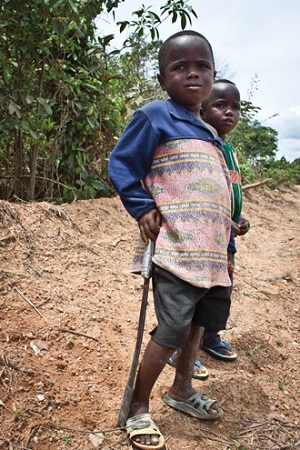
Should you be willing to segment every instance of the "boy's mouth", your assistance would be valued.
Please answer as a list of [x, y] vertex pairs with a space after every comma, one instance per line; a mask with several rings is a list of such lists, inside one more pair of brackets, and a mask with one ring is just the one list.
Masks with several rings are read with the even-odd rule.
[[202, 87], [200, 84], [193, 84], [189, 83], [191, 84], [187, 84], [186, 83], [185, 88], [192, 89], [198, 89]]

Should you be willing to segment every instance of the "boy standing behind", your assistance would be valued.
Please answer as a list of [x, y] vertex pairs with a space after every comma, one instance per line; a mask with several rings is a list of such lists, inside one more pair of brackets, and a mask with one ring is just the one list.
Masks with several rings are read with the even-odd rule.
[[[239, 91], [234, 83], [225, 79], [219, 79], [214, 81], [212, 92], [208, 98], [202, 103], [201, 114], [203, 120], [214, 128], [223, 142], [232, 185], [231, 199], [232, 229], [234, 236], [241, 236], [247, 233], [250, 227], [250, 223], [241, 215], [242, 209], [242, 183], [238, 161], [236, 153], [232, 146], [226, 141], [227, 135], [237, 126], [240, 116], [240, 95]], [[221, 330], [207, 329], [204, 332], [202, 349], [216, 358], [225, 361], [234, 361], [237, 357], [236, 353], [232, 350], [227, 342], [222, 341], [218, 333]], [[229, 271], [232, 278], [234, 264], [234, 254], [236, 251], [234, 240], [231, 239], [228, 249], [229, 265]]]

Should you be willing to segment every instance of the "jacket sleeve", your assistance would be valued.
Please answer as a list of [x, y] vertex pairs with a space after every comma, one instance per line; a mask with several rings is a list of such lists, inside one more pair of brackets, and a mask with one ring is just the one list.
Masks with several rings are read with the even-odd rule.
[[152, 163], [155, 149], [158, 143], [158, 139], [147, 117], [144, 112], [137, 110], [132, 119], [126, 128], [118, 143], [111, 154], [108, 169], [109, 176], [114, 188], [119, 195], [124, 206], [128, 213], [137, 220], [148, 211], [156, 207], [154, 200], [148, 192], [142, 187], [142, 181], [149, 171]]
[[237, 252], [235, 244], [235, 239], [233, 231], [231, 230], [230, 234], [230, 238], [227, 250], [228, 253], [233, 253], [233, 254]]

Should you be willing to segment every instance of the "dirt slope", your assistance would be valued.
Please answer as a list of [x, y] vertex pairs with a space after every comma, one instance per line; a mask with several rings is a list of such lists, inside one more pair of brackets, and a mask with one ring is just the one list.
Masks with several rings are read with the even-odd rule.
[[[0, 449], [39, 449], [105, 449], [118, 450], [130, 448], [124, 431], [115, 430], [118, 410], [128, 374], [134, 347], [142, 289], [142, 279], [129, 273], [132, 251], [137, 235], [137, 225], [124, 210], [119, 198], [84, 201], [59, 207], [44, 203], [15, 205], [0, 200]], [[300, 287], [299, 237], [300, 221], [300, 190], [275, 192], [261, 189], [245, 192], [244, 215], [251, 220], [251, 230], [244, 238], [238, 238], [238, 253], [232, 311], [227, 330], [223, 334], [240, 356], [235, 363], [220, 363], [199, 350], [199, 357], [209, 369], [211, 375], [206, 382], [194, 381], [196, 387], [222, 403], [226, 415], [220, 423], [204, 423], [169, 408], [160, 400], [172, 381], [173, 369], [167, 365], [154, 390], [151, 403], [153, 416], [167, 439], [167, 450], [297, 449], [300, 444], [300, 375], [299, 339], [300, 317], [299, 307]], [[148, 341], [148, 332], [156, 324], [151, 291], [143, 343]], [[90, 434], [94, 429], [105, 433], [94, 440]]]

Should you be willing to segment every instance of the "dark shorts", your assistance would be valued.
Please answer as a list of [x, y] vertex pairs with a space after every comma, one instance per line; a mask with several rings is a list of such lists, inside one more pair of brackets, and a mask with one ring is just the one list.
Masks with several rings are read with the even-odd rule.
[[154, 264], [153, 269], [153, 286], [154, 302], [158, 324], [157, 328], [151, 333], [153, 340], [160, 345], [171, 348], [175, 348], [184, 347], [190, 331], [191, 323], [204, 327], [218, 329], [218, 330], [225, 329], [230, 309], [230, 288], [226, 287], [218, 286], [208, 289], [196, 287], [180, 279], [174, 275], [158, 266]]

